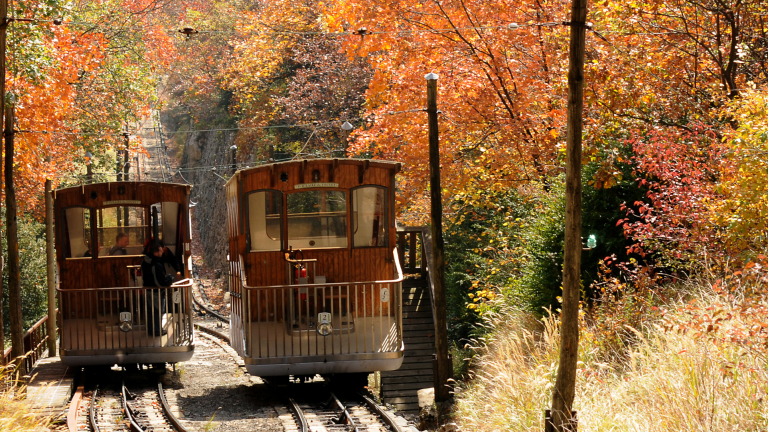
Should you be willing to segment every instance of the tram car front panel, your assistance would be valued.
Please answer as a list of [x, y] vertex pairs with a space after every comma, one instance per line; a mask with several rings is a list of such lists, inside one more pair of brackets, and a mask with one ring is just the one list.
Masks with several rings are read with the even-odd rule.
[[[189, 201], [190, 186], [168, 183], [146, 182], [110, 182], [77, 186], [54, 191], [54, 205], [58, 282], [60, 354], [63, 363], [74, 366], [177, 362], [191, 359], [194, 347], [193, 325], [191, 313], [190, 246]], [[142, 275], [141, 266], [146, 250], [156, 238], [165, 248], [161, 261], [170, 277], [166, 288], [144, 288], [144, 282], [149, 275]]]
[[350, 159], [319, 159], [276, 163], [238, 172], [226, 185], [230, 245], [230, 280], [232, 304], [231, 339], [234, 347], [243, 358], [250, 374], [262, 376], [356, 373], [398, 369], [403, 361], [402, 318], [402, 275], [395, 248], [394, 194], [395, 176], [400, 168], [400, 163]]

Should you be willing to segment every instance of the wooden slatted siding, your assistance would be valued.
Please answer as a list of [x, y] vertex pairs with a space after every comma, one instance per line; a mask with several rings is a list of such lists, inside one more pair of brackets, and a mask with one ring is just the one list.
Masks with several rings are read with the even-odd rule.
[[403, 268], [404, 274], [411, 275], [403, 282], [403, 334], [405, 347], [403, 364], [399, 370], [393, 371], [381, 372], [381, 397], [384, 402], [395, 406], [400, 411], [410, 413], [419, 412], [418, 390], [434, 387], [432, 361], [435, 350], [435, 325], [430, 291], [426, 266], [422, 259], [423, 255], [421, 232], [423, 228], [418, 227], [412, 228], [398, 228], [398, 248]]

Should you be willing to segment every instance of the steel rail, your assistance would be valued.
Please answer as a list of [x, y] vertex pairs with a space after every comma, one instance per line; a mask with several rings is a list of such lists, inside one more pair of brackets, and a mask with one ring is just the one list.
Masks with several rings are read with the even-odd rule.
[[136, 414], [128, 404], [127, 397], [128, 392], [123, 382], [121, 392], [121, 397], [123, 405], [126, 418], [129, 420], [131, 430], [134, 432], [144, 432], [144, 430], [137, 424], [135, 420]]
[[228, 344], [230, 344], [230, 340], [228, 336], [224, 334], [204, 326], [196, 323], [194, 325], [196, 329], [215, 337], [219, 338], [223, 340]]
[[161, 404], [162, 409], [169, 423], [179, 432], [189, 432], [184, 426], [182, 426], [178, 418], [171, 412], [170, 407], [164, 394], [164, 391], [161, 382], [158, 382], [158, 393]]
[[67, 425], [69, 432], [78, 432], [77, 423], [77, 419], [79, 410], [82, 400], [84, 390], [84, 386], [79, 386], [76, 391], [72, 397], [70, 405], [68, 410], [67, 417]]
[[[192, 297], [193, 301], [196, 305], [215, 318], [222, 322], [229, 323], [229, 318], [224, 316], [213, 310], [206, 305], [202, 301], [198, 301], [194, 294], [194, 290], [193, 288]], [[198, 280], [198, 291], [200, 283]]]
[[107, 291], [128, 290], [132, 290], [136, 291], [141, 290], [153, 290], [166, 288], [191, 288], [193, 281], [188, 278], [175, 282], [168, 287], [138, 287], [134, 286], [130, 287], [115, 287], [93, 288], [64, 288], [64, 289], [57, 287], [55, 291], [64, 293], [71, 292], [96, 291]]
[[339, 420], [340, 421], [342, 417], [346, 417], [346, 424], [352, 427], [353, 432], [359, 432], [358, 426], [356, 424], [349, 413], [345, 405], [338, 399], [334, 393], [330, 393], [330, 398], [327, 404], [328, 405], [336, 404], [335, 405], [342, 410]]
[[93, 391], [90, 402], [89, 411], [89, 421], [91, 428], [91, 432], [100, 432], [99, 428], [96, 421], [95, 409], [94, 409], [98, 391], [98, 388]]
[[405, 432], [403, 428], [395, 422], [395, 419], [393, 418], [377, 404], [370, 398], [364, 394], [360, 393], [361, 397], [372, 411], [379, 417], [395, 432]]
[[304, 415], [303, 411], [298, 405], [293, 398], [289, 398], [289, 407], [293, 412], [298, 420], [299, 426], [298, 432], [309, 432], [309, 428], [308, 423]]

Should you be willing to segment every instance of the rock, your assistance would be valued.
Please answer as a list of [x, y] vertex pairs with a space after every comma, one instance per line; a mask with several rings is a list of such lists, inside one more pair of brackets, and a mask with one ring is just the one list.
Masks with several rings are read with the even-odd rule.
[[421, 407], [419, 414], [418, 424], [417, 426], [419, 430], [432, 430], [436, 429], [438, 425], [438, 421], [437, 412], [433, 404]]
[[436, 431], [441, 432], [461, 432], [461, 429], [454, 423], [449, 423], [444, 425], [443, 425]]
[[[200, 238], [203, 247], [201, 253], [207, 268], [224, 268], [229, 266], [226, 260], [228, 249], [228, 236], [226, 224], [221, 222], [226, 219], [227, 210], [223, 188], [225, 181], [219, 176], [230, 177], [233, 173], [232, 169], [219, 167], [215, 174], [209, 170], [193, 170], [184, 174], [184, 179], [193, 185], [191, 200], [197, 203], [193, 211], [193, 216], [197, 221]], [[229, 148], [234, 142], [234, 133], [205, 132], [187, 134], [181, 161], [181, 167], [211, 167], [221, 165], [221, 161], [229, 160], [231, 156]], [[220, 269], [216, 277], [220, 277]]]
[[201, 160], [202, 156], [202, 152], [196, 140], [192, 139], [191, 138], [185, 147], [185, 154], [187, 155], [191, 162], [196, 162]]

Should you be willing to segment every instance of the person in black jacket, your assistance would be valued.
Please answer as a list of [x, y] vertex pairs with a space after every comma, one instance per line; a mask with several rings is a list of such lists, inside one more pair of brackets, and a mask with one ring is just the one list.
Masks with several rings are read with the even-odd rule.
[[[160, 241], [159, 243], [162, 249], [161, 259], [164, 264], [167, 264], [171, 267], [179, 274], [182, 270], [182, 264], [179, 258], [177, 258], [173, 252]], [[150, 237], [144, 244], [144, 254], [149, 255], [149, 251], [150, 247], [154, 244], [154, 237]]]
[[[143, 257], [141, 267], [144, 282], [144, 286], [150, 287], [167, 288], [173, 283], [174, 278], [166, 273], [165, 266], [162, 257], [164, 248], [158, 244], [152, 244], [148, 250], [148, 254]], [[148, 328], [151, 330], [149, 334], [155, 336], [165, 335], [166, 331], [162, 329], [162, 318], [166, 311], [166, 289], [151, 289], [147, 291], [150, 293], [152, 298], [151, 307], [151, 313], [149, 317]]]

